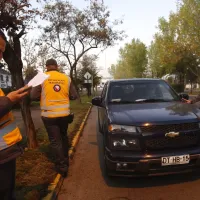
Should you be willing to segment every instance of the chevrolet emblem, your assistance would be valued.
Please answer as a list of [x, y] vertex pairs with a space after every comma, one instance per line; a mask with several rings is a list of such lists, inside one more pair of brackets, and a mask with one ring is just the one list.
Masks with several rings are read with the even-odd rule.
[[174, 138], [175, 137], [179, 136], [179, 132], [168, 132], [170, 133], [166, 133], [165, 136], [166, 137]]

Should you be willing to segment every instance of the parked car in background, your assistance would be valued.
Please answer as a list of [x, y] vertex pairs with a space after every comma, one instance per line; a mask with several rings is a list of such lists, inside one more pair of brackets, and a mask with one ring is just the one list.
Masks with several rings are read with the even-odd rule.
[[162, 80], [158, 79], [128, 79], [126, 80], [112, 80], [107, 82], [104, 87], [101, 96], [93, 97], [92, 104], [98, 107], [98, 121], [99, 131], [103, 134], [104, 163], [104, 167], [107, 175], [116, 176], [145, 176], [187, 172], [200, 168], [200, 111], [197, 106], [184, 103], [181, 98], [189, 99], [188, 94], [178, 94], [171, 88], [169, 84]]

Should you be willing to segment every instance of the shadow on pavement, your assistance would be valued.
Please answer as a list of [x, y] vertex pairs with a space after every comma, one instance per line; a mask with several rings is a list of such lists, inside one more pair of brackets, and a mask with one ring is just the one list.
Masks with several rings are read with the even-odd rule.
[[99, 162], [101, 170], [102, 175], [106, 184], [111, 187], [130, 188], [143, 188], [147, 187], [164, 186], [174, 184], [178, 184], [186, 182], [191, 182], [200, 179], [200, 173], [191, 173], [172, 175], [163, 176], [145, 177], [134, 178], [124, 177], [109, 177], [105, 175], [104, 169], [104, 165], [103, 146], [103, 136], [98, 130], [98, 122], [96, 127], [97, 138], [98, 150]]
[[98, 143], [96, 142], [89, 142], [89, 144], [94, 145], [98, 145]]

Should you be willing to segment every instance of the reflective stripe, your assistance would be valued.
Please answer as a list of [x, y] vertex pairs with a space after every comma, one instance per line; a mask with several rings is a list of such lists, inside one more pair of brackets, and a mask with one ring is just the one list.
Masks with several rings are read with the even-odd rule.
[[7, 148], [8, 146], [4, 140], [3, 137], [4, 136], [9, 133], [15, 130], [17, 127], [15, 122], [12, 122], [12, 123], [1, 129], [0, 130], [0, 150]]
[[17, 128], [16, 124], [17, 123], [13, 122], [12, 123], [1, 129], [0, 130], [0, 137], [2, 137], [6, 134], [11, 132], [15, 129]]
[[66, 99], [63, 99], [59, 100], [49, 100], [49, 102], [59, 102], [68, 101]]
[[10, 121], [11, 120], [13, 119], [10, 118], [6, 120], [5, 120], [1, 122], [0, 121], [0, 126], [1, 126]]
[[3, 138], [4, 137], [0, 137], [0, 150], [7, 148], [8, 146], [5, 142]]
[[45, 96], [44, 83], [42, 85], [42, 89], [41, 98], [42, 106], [46, 106], [46, 100]]
[[44, 110], [49, 110], [61, 108], [69, 108], [69, 105], [67, 104], [65, 105], [64, 103], [63, 105], [59, 105], [47, 106], [42, 106], [41, 109]]
[[59, 111], [57, 112], [42, 112], [41, 115], [45, 117], [49, 117], [49, 115], [53, 115], [57, 116], [65, 114], [64, 115], [66, 114], [67, 115], [71, 114], [70, 113], [70, 111]]

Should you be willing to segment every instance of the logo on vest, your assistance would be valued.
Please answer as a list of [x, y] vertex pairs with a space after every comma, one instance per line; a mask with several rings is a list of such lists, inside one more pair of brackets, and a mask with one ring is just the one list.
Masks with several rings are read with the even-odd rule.
[[54, 85], [53, 89], [54, 89], [55, 92], [59, 92], [61, 89], [60, 85]]

